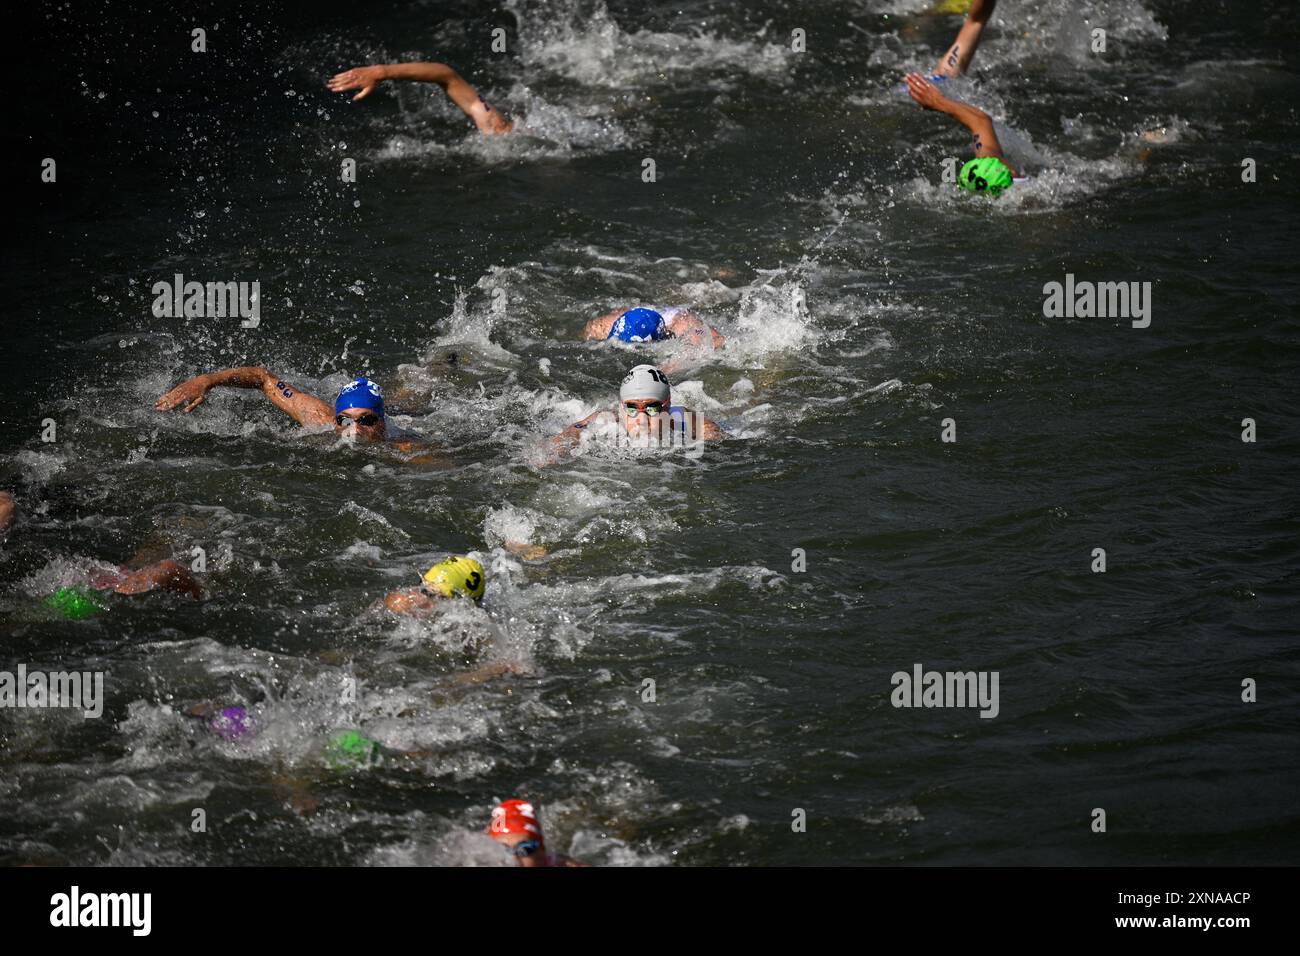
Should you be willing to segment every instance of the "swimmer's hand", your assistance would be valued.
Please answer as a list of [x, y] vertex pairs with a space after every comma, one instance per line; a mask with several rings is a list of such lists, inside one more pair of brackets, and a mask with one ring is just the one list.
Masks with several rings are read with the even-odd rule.
[[544, 546], [517, 541], [505, 541], [503, 547], [508, 551], [521, 557], [525, 560], [537, 560], [549, 553]]
[[183, 412], [190, 413], [204, 401], [208, 392], [214, 385], [213, 377], [205, 373], [194, 377], [176, 386], [159, 398], [154, 406], [156, 411], [169, 411], [184, 405]]
[[907, 90], [912, 99], [925, 109], [930, 110], [944, 111], [949, 102], [948, 98], [941, 93], [936, 86], [919, 73], [912, 72], [906, 75]]
[[344, 92], [355, 89], [360, 89], [359, 93], [352, 97], [352, 101], [357, 101], [364, 98], [373, 92], [377, 84], [387, 79], [387, 73], [385, 65], [360, 67], [347, 70], [332, 77], [327, 83], [328, 88], [333, 92]]
[[522, 663], [513, 661], [498, 661], [482, 665], [472, 670], [455, 675], [451, 680], [451, 685], [460, 686], [471, 684], [480, 684], [490, 680], [510, 675], [526, 676], [530, 674], [530, 670]]

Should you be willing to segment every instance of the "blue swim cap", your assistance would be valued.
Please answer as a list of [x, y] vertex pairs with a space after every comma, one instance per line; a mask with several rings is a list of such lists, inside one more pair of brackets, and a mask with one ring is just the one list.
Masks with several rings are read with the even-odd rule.
[[382, 417], [384, 413], [384, 401], [381, 389], [377, 384], [362, 376], [357, 378], [341, 389], [335, 402], [336, 415], [349, 408], [368, 409], [373, 411]]
[[626, 342], [641, 342], [664, 339], [671, 335], [661, 314], [648, 308], [636, 308], [623, 313], [614, 323], [607, 338], [616, 338]]

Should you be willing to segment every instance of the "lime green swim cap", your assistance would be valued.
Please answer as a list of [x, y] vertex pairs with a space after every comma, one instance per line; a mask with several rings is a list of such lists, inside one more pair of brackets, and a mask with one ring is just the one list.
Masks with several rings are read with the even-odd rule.
[[958, 182], [963, 188], [975, 192], [985, 192], [991, 196], [996, 196], [1013, 183], [1013, 177], [1010, 169], [1002, 159], [995, 157], [983, 157], [970, 160], [962, 168], [958, 177]]
[[69, 620], [82, 620], [107, 609], [100, 603], [89, 590], [83, 587], [63, 587], [51, 594], [46, 601], [47, 605]]
[[382, 757], [381, 749], [376, 742], [353, 730], [338, 732], [326, 746], [325, 758], [326, 764], [330, 769], [339, 770], [357, 769], [378, 762]]

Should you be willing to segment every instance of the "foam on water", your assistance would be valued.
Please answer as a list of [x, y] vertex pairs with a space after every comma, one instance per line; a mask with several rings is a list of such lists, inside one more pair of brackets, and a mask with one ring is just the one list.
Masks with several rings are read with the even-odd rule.
[[[62, 712], [0, 713], [4, 748], [5, 854], [112, 863], [274, 862], [509, 865], [483, 831], [493, 796], [527, 795], [541, 804], [552, 848], [601, 864], [787, 862], [790, 847], [765, 844], [779, 780], [808, 780], [868, 842], [928, 821], [948, 833], [961, 824], [924, 783], [933, 754], [899, 737], [840, 736], [861, 712], [859, 669], [916, 646], [942, 652], [971, 635], [972, 607], [1031, 621], [1040, 592], [982, 600], [999, 569], [954, 548], [990, 527], [1059, 526], [1075, 475], [1049, 484], [1041, 447], [969, 419], [991, 399], [1012, 418], [1078, 400], [1041, 380], [1086, 386], [1066, 363], [1098, 358], [1074, 326], [1043, 331], [1016, 255], [1061, 254], [1060, 235], [1088, 242], [1121, 219], [1106, 195], [1187, 184], [1238, 120], [1233, 110], [1295, 89], [1282, 63], [1232, 52], [1185, 66], [1161, 49], [1166, 31], [1143, 2], [1003, 3], [970, 77], [945, 87], [996, 114], [1005, 144], [1036, 176], [992, 204], [939, 181], [940, 160], [967, 147], [966, 134], [917, 109], [897, 87], [903, 69], [930, 69], [959, 18], [925, 18], [925, 0], [855, 3], [853, 37], [823, 35], [844, 65], [823, 70], [742, 8], [612, 12], [597, 0], [516, 0], [518, 51], [465, 71], [494, 103], [520, 119], [521, 135], [484, 139], [436, 89], [394, 84], [364, 103], [325, 106], [278, 87], [265, 132], [269, 158], [300, 157], [309, 170], [262, 173], [251, 201], [189, 162], [133, 277], [106, 273], [67, 321], [78, 337], [55, 355], [72, 367], [46, 405], [61, 434], [49, 447], [28, 436], [1, 463], [23, 516], [3, 546], [5, 639], [16, 653], [112, 671], [107, 721]], [[153, 413], [156, 397], [198, 370], [261, 362], [323, 400], [360, 371], [383, 383], [394, 421], [439, 441], [448, 461], [436, 470], [298, 428], [257, 393], [215, 392], [193, 415]], [[621, 373], [642, 360], [670, 366], [675, 398], [724, 423], [739, 437], [693, 461], [678, 453], [601, 448], [542, 467], [545, 440], [593, 410], [614, 406]], [[196, 546], [209, 551], [202, 603], [162, 594], [117, 599], [109, 613], [81, 622], [57, 621], [33, 600], [141, 551], [186, 558]], [[264, 326], [148, 319], [148, 281], [199, 262], [214, 274], [262, 274], [268, 287]], [[689, 303], [728, 339], [722, 349], [580, 341], [586, 320], [639, 303]], [[484, 602], [448, 601], [427, 617], [397, 617], [376, 604], [447, 553], [470, 553], [489, 571]], [[320, 35], [287, 53], [316, 84], [325, 64], [393, 61], [392, 52]], [[356, 770], [330, 769], [325, 744], [347, 727], [408, 755]], [[185, 712], [201, 702], [246, 706], [257, 732], [227, 741]], [[971, 437], [960, 466], [935, 472], [937, 408], [956, 409]], [[199, 801], [226, 802], [224, 826], [199, 848], [185, 838], [175, 811]], [[682, 164], [653, 192], [635, 176], [641, 146], [673, 138]], [[919, 785], [899, 793], [863, 772], [879, 743]], [[1024, 479], [1028, 513], [986, 514], [1008, 481]], [[336, 176], [340, 156], [357, 156], [379, 175], [345, 187]], [[470, 36], [447, 22], [429, 27], [454, 59]], [[793, 545], [807, 546], [819, 579], [785, 571]], [[923, 860], [937, 845], [923, 833], [895, 852]], [[1087, 52], [1088, 30], [1101, 26], [1114, 46], [1102, 57]], [[663, 681], [654, 704], [638, 696], [644, 676]], [[1052, 826], [1029, 820], [1024, 829], [1052, 845]], [[1126, 229], [1103, 234], [1125, 256]], [[1157, 274], [1176, 297], [1179, 274]]]
[[792, 62], [791, 50], [779, 44], [727, 38], [699, 30], [684, 34], [648, 30], [624, 31], [601, 0], [507, 0], [505, 6], [518, 20], [521, 56], [526, 69], [546, 71], [588, 86], [646, 88], [686, 73], [712, 73], [724, 78], [726, 86], [738, 83], [737, 74], [774, 80], [785, 78]]

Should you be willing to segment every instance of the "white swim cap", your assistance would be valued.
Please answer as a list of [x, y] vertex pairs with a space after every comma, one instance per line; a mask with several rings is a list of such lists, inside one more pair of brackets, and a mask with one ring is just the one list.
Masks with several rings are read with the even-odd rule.
[[655, 399], [667, 402], [670, 396], [670, 387], [667, 377], [656, 367], [644, 364], [633, 367], [625, 377], [620, 388], [620, 400], [637, 399], [635, 400]]

